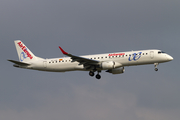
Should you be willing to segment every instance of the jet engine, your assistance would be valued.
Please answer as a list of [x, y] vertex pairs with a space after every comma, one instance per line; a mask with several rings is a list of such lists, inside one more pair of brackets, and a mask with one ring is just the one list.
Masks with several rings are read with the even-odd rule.
[[114, 74], [121, 74], [125, 72], [125, 71], [124, 67], [119, 67], [121, 68], [110, 69], [105, 72], [108, 72]]
[[104, 70], [117, 68], [122, 66], [123, 65], [117, 62], [111, 61], [106, 61], [101, 63], [101, 68], [104, 69]]

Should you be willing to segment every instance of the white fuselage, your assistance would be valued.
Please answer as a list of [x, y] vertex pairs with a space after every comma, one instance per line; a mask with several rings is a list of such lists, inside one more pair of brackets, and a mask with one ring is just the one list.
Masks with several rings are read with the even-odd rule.
[[[119, 67], [130, 66], [139, 65], [150, 64], [167, 62], [172, 60], [173, 58], [169, 55], [160, 51], [160, 50], [153, 49], [151, 50], [142, 50], [138, 51], [120, 52], [112, 53], [100, 54], [81, 56], [81, 57], [90, 59], [104, 62], [105, 61], [112, 61], [120, 63], [122, 65]], [[43, 59], [41, 60], [33, 61], [30, 66], [26, 67], [26, 68], [44, 71], [60, 72], [73, 71], [77, 70], [86, 71], [86, 69], [83, 64], [79, 64], [81, 63], [75, 61], [75, 62], [69, 57], [64, 57], [62, 58]], [[101, 70], [103, 70], [102, 68]]]
[[114, 74], [121, 74], [125, 71], [124, 67], [127, 66], [141, 65], [148, 64], [154, 64], [155, 68], [155, 71], [158, 71], [157, 65], [160, 63], [167, 62], [173, 60], [173, 58], [169, 55], [160, 50], [155, 49], [147, 50], [132, 51], [124, 52], [109, 53], [103, 54], [88, 55], [82, 56], [77, 56], [69, 53], [65, 51], [59, 46], [59, 48], [64, 55], [68, 56], [69, 57], [59, 58], [45, 59], [35, 56], [27, 47], [21, 40], [16, 40], [14, 41], [17, 52], [18, 53], [19, 61], [13, 60], [7, 60], [13, 63], [16, 63], [12, 66], [16, 67], [28, 69], [38, 70], [42, 71], [59, 72], [74, 71], [78, 70], [83, 71], [89, 71], [89, 76], [93, 77], [95, 72], [97, 72], [96, 77], [98, 79], [102, 78], [101, 77], [99, 73], [103, 70], [106, 70], [106, 72]]

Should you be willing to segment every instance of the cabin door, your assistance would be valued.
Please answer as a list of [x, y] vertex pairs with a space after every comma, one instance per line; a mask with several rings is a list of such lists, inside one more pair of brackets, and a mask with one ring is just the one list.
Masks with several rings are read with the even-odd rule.
[[47, 61], [43, 61], [43, 65], [45, 69], [47, 66]]
[[150, 56], [152, 60], [154, 57], [154, 51], [150, 51]]

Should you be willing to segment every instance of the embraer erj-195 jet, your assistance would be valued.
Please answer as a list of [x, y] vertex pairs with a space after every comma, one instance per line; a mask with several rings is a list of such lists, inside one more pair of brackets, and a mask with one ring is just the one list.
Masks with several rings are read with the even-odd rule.
[[59, 47], [62, 53], [68, 57], [59, 58], [45, 59], [36, 56], [19, 40], [15, 40], [14, 42], [15, 44], [19, 59], [19, 61], [11, 60], [7, 60], [16, 64], [12, 65], [15, 67], [44, 71], [56, 72], [77, 71], [75, 70], [84, 71], [89, 71], [89, 76], [94, 76], [94, 72], [97, 72], [96, 77], [98, 79], [102, 78], [101, 77], [99, 73], [103, 70], [106, 70], [106, 72], [114, 74], [119, 74], [124, 73], [125, 70], [124, 67], [127, 66], [143, 65], [148, 64], [154, 64], [155, 68], [155, 71], [158, 71], [157, 65], [160, 63], [171, 61], [173, 60], [173, 57], [160, 50], [154, 49], [148, 50], [132, 51], [124, 52], [120, 52], [101, 54], [89, 55], [81, 56], [77, 56], [70, 54], [66, 52], [60, 47]]

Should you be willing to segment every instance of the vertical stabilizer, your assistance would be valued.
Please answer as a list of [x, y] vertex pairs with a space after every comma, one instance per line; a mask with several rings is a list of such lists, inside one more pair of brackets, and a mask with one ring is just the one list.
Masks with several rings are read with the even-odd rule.
[[35, 56], [25, 45], [26, 44], [22, 44], [24, 43], [20, 40], [15, 40], [14, 42], [15, 44], [19, 59], [20, 62], [28, 62], [33, 61], [38, 59], [39, 58]]

